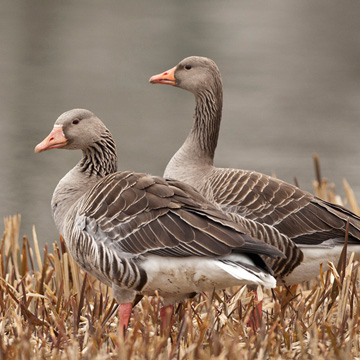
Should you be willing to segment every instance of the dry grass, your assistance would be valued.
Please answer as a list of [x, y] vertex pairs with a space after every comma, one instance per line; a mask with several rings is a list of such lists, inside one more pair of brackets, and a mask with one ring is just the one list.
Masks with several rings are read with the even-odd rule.
[[[349, 359], [360, 356], [360, 310], [358, 284], [359, 272], [359, 263], [349, 260], [346, 267], [331, 265], [331, 269], [312, 282], [288, 289], [278, 288], [274, 291], [264, 290], [264, 320], [262, 328], [255, 334], [246, 325], [252, 305], [250, 295], [245, 287], [209, 294], [201, 294], [180, 305], [165, 335], [161, 335], [159, 317], [160, 297], [144, 298], [134, 309], [126, 339], [119, 338], [118, 329], [117, 305], [113, 302], [111, 290], [80, 271], [66, 251], [64, 243], [60, 240], [60, 250], [55, 243], [51, 251], [46, 247], [42, 252], [39, 248], [34, 229], [32, 246], [26, 236], [19, 242], [20, 216], [5, 218], [5, 229], [0, 249], [0, 359], [214, 359]], [[318, 195], [338, 201], [331, 186], [319, 176], [315, 191]], [[352, 198], [345, 201], [352, 206], [358, 206], [349, 189], [346, 194]]]

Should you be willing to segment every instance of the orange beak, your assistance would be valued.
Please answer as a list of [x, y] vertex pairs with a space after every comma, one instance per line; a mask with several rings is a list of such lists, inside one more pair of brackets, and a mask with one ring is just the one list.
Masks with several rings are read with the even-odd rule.
[[163, 73], [156, 75], [152, 76], [149, 80], [150, 83], [155, 84], [161, 84], [176, 85], [176, 80], [174, 75], [176, 67], [175, 65], [175, 67]]
[[47, 150], [58, 148], [60, 148], [64, 146], [68, 143], [68, 140], [64, 137], [62, 129], [62, 126], [55, 126], [49, 135], [40, 143], [35, 147], [34, 152], [37, 153]]

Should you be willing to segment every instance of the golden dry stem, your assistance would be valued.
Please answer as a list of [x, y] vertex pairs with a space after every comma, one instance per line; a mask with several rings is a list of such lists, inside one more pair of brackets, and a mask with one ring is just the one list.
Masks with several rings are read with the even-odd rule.
[[[118, 330], [117, 304], [113, 301], [111, 290], [83, 272], [67, 253], [63, 240], [40, 251], [34, 227], [31, 246], [27, 237], [19, 238], [20, 215], [5, 219], [5, 229], [0, 248], [0, 359], [207, 359], [351, 359], [360, 357], [359, 263], [351, 259], [342, 266], [330, 263], [330, 270], [312, 281], [289, 288], [282, 287], [263, 291], [263, 325], [255, 334], [246, 326], [253, 305], [246, 287], [234, 288], [211, 293], [202, 293], [178, 306], [168, 331], [161, 331], [159, 311], [162, 300], [160, 296], [146, 297], [134, 308], [126, 338], [119, 337]], [[331, 186], [318, 175], [315, 191], [317, 195], [337, 202], [341, 201]], [[355, 208], [356, 202], [350, 187], [346, 192], [348, 204]]]

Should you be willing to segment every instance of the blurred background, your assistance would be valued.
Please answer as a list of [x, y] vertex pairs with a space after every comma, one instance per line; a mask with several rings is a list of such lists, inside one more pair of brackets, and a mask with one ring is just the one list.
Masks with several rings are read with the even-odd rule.
[[170, 86], [150, 85], [147, 80], [153, 75], [165, 71], [189, 55], [210, 56], [218, 65], [223, 76], [224, 94], [223, 119], [216, 158], [216, 166], [252, 169], [292, 182], [295, 176], [302, 188], [311, 191], [314, 174], [312, 156], [315, 151], [320, 157], [323, 175], [336, 184], [338, 193], [343, 194], [342, 179], [346, 178], [360, 199], [360, 144], [358, 140], [360, 132], [360, 2], [328, 0], [217, 1], [211, 0], [152, 1], [98, 0], [57, 1], [37, 0], [32, 1], [4, 0], [1, 5], [0, 20], [0, 170], [0, 217], [18, 213], [22, 214], [22, 233], [31, 237], [31, 226], [35, 225], [41, 245], [59, 240], [51, 215], [50, 204], [53, 191], [59, 180], [81, 157], [81, 153], [58, 150], [34, 155], [33, 149], [50, 131], [56, 118], [64, 111], [77, 107], [88, 108], [97, 114], [113, 133], [119, 152], [119, 168], [161, 175], [168, 161], [184, 140], [192, 124], [194, 101], [192, 94]]

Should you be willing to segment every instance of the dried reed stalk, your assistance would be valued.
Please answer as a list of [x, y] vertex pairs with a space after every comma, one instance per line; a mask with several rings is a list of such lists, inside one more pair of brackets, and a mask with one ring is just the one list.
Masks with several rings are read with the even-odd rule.
[[[169, 328], [161, 332], [159, 318], [160, 297], [145, 298], [134, 308], [126, 338], [118, 337], [118, 320], [111, 290], [80, 270], [68, 254], [63, 240], [52, 246], [53, 253], [48, 253], [47, 245], [41, 252], [34, 227], [33, 232], [34, 245], [30, 246], [26, 238], [19, 240], [20, 216], [5, 219], [5, 228], [0, 247], [0, 359], [215, 359], [327, 359], [325, 360], [360, 358], [360, 307], [358, 283], [359, 263], [352, 258], [337, 265], [330, 263], [330, 272], [321, 271], [318, 279], [289, 288], [279, 287], [272, 291], [263, 290], [263, 324], [256, 334], [246, 326], [253, 306], [246, 287], [235, 288], [200, 295], [179, 305]], [[332, 187], [322, 178], [318, 166], [317, 194], [339, 200]], [[346, 191], [348, 202], [353, 207], [351, 191]]]

